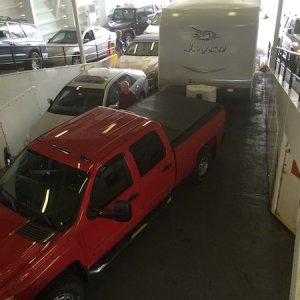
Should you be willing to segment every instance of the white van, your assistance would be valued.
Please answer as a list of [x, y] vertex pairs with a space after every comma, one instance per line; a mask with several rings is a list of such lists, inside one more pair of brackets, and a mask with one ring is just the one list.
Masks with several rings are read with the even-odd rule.
[[174, 3], [162, 9], [160, 32], [159, 71], [159, 89], [165, 89], [171, 86], [185, 86], [191, 84], [208, 84], [219, 88], [223, 87], [233, 89], [238, 88], [250, 90], [254, 69], [260, 5], [259, 0], [187, 0]]

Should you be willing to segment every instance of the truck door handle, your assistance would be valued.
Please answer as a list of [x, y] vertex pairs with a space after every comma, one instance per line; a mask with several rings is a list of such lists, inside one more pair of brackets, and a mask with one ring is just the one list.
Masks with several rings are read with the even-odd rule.
[[166, 165], [165, 165], [162, 171], [163, 172], [165, 172], [171, 168], [172, 164], [171, 163]]
[[135, 198], [136, 199], [139, 194], [140, 193], [136, 193], [132, 195], [131, 195], [128, 200], [128, 202], [132, 202]]

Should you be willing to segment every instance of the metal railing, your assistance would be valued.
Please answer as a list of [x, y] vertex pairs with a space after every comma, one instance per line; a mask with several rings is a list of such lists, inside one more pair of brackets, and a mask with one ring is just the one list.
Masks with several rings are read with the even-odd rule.
[[[31, 61], [37, 61], [37, 68], [49, 67], [59, 65], [69, 65], [77, 63], [80, 63], [80, 57], [79, 47], [75, 46], [59, 46], [55, 45], [39, 46], [20, 46], [6, 45], [0, 47], [0, 71], [11, 70], [18, 71], [20, 67], [25, 66], [25, 69], [32, 69], [29, 65]], [[88, 62], [93, 61], [99, 61], [115, 53], [115, 48], [113, 44], [109, 47], [101, 45], [89, 45], [85, 46], [85, 53]], [[33, 52], [39, 55], [35, 57], [30, 57]], [[79, 60], [77, 59], [72, 61], [73, 57], [79, 58]]]
[[277, 74], [282, 76], [282, 82], [288, 82], [288, 89], [290, 90], [293, 88], [298, 95], [298, 101], [300, 101], [300, 83], [299, 85], [300, 79], [300, 53], [294, 52], [281, 47], [276, 47], [276, 54], [275, 59], [272, 59], [272, 48], [271, 43], [269, 43], [268, 52], [268, 58], [270, 62], [274, 62], [274, 66], [269, 67], [274, 67], [274, 71], [278, 73]]

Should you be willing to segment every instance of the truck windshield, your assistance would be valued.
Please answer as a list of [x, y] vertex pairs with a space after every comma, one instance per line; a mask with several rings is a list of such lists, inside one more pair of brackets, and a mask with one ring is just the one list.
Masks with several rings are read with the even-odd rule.
[[76, 44], [78, 43], [76, 31], [64, 30], [60, 30], [62, 31], [57, 32], [53, 37], [49, 39], [49, 43], [55, 43], [72, 44]]
[[117, 22], [124, 21], [131, 21], [135, 20], [135, 9], [131, 9], [125, 8], [126, 9], [120, 8], [116, 8], [114, 11], [112, 18], [112, 20]]
[[12, 165], [0, 179], [0, 203], [15, 211], [28, 219], [44, 225], [49, 226], [59, 231], [63, 231], [73, 223], [76, 217], [81, 201], [82, 196], [88, 179], [88, 173], [71, 167], [47, 157], [41, 155], [26, 148], [17, 158]]
[[77, 87], [73, 87], [67, 86], [61, 91], [55, 99], [52, 105], [49, 107], [48, 112], [57, 114], [73, 116], [77, 116], [97, 106], [101, 106], [103, 101], [104, 89], [98, 89], [84, 88], [79, 85]]

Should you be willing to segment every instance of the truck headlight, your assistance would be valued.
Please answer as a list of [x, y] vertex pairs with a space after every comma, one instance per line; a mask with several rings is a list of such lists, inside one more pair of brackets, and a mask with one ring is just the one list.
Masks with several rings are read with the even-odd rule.
[[157, 72], [156, 71], [152, 71], [148, 73], [147, 74], [147, 79], [150, 80], [156, 78], [157, 74]]

